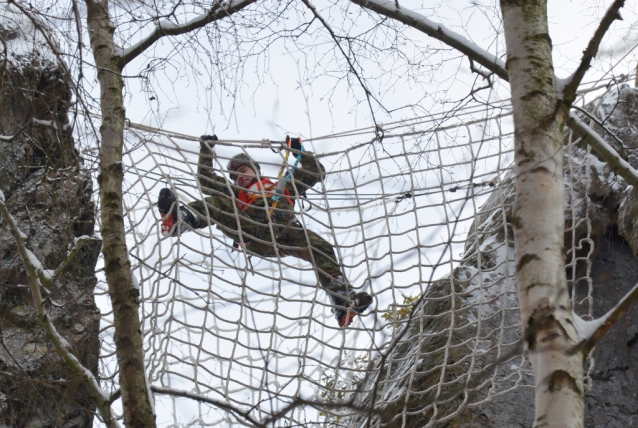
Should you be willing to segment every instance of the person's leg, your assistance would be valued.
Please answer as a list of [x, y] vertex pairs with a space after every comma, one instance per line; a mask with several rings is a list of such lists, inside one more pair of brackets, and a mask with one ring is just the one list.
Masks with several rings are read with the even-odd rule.
[[327, 292], [333, 306], [332, 311], [335, 315], [340, 327], [347, 326], [351, 324], [355, 314], [364, 312], [372, 302], [372, 298], [369, 294], [364, 292], [356, 293], [350, 286], [342, 272], [337, 260], [333, 246], [327, 241], [312, 231], [304, 229], [296, 222], [295, 225], [285, 229], [277, 241], [283, 253], [312, 263], [316, 266], [318, 279], [321, 285]]
[[332, 245], [327, 241], [315, 233], [310, 230], [305, 230], [297, 221], [294, 224], [287, 227], [279, 225], [276, 226], [279, 230], [277, 239], [278, 247], [284, 254], [292, 256], [311, 263], [317, 268], [317, 276], [322, 288], [333, 291], [346, 290], [342, 280], [341, 284], [333, 281], [335, 277], [343, 276]]
[[170, 235], [175, 237], [188, 229], [184, 226], [179, 224], [180, 221], [192, 228], [198, 228], [198, 216], [196, 213], [179, 203], [174, 192], [166, 187], [160, 190], [157, 203], [158, 209], [162, 218], [161, 231], [164, 236]]
[[172, 191], [168, 187], [160, 190], [157, 206], [162, 216], [162, 234], [176, 236], [191, 229], [201, 229], [213, 224], [226, 235], [238, 243], [247, 243], [260, 237], [265, 226], [261, 223], [252, 219], [243, 211], [234, 207], [235, 202], [233, 198], [223, 194], [209, 196], [202, 200], [198, 200], [185, 205], [181, 205]]

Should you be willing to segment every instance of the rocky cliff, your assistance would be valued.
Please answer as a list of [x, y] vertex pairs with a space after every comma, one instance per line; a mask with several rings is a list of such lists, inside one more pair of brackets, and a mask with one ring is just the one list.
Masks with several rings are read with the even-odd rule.
[[[4, 193], [7, 207], [28, 239], [28, 246], [46, 269], [55, 269], [63, 262], [79, 236], [90, 237], [57, 279], [54, 287], [43, 291], [50, 316], [58, 330], [71, 346], [77, 357], [96, 375], [99, 352], [99, 312], [94, 302], [93, 291], [96, 284], [95, 267], [101, 247], [101, 241], [93, 238], [94, 218], [91, 177], [84, 168], [75, 146], [68, 118], [71, 95], [69, 79], [45, 40], [25, 17], [13, 12], [5, 4], [2, 8], [0, 31], [4, 53], [0, 82], [0, 189]], [[38, 321], [28, 288], [25, 270], [6, 224], [0, 218], [0, 371], [0, 425], [15, 427], [91, 427], [93, 423], [93, 407], [82, 387], [73, 377], [48, 341]]]

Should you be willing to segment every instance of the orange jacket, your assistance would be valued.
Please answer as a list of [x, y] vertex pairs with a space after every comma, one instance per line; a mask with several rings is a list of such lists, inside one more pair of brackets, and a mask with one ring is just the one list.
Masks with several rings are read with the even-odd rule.
[[[261, 178], [261, 180], [254, 180], [246, 190], [240, 190], [237, 195], [237, 203], [238, 207], [245, 211], [257, 200], [263, 198], [262, 191], [268, 200], [275, 196], [276, 184], [267, 178]], [[293, 207], [294, 205], [294, 199], [287, 197], [286, 198]], [[284, 191], [286, 197], [291, 195], [287, 187]]]

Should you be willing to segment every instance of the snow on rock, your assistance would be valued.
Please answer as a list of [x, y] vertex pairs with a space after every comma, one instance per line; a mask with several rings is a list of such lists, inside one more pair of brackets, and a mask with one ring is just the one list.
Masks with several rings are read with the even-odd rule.
[[[42, 33], [34, 24], [31, 19], [18, 10], [16, 7], [3, 2], [0, 5], [0, 28], [3, 34], [7, 47], [7, 58], [14, 64], [20, 64], [24, 66], [31, 67], [37, 62], [45, 68], [56, 67], [58, 61], [51, 47]], [[49, 36], [49, 40], [54, 41]]]
[[[600, 101], [592, 103], [598, 118], [604, 123], [605, 129], [598, 126], [593, 127], [633, 168], [638, 169], [638, 107], [638, 90], [625, 85], [612, 87], [603, 97]], [[612, 191], [609, 202], [619, 207], [617, 219], [618, 231], [621, 236], [629, 242], [634, 254], [638, 254], [638, 191], [631, 186], [627, 185], [624, 180], [611, 173], [606, 178], [611, 183]]]
[[[0, 2], [0, 35], [6, 44], [6, 64], [0, 96], [5, 102], [0, 104], [0, 135], [11, 135], [11, 141], [0, 139], [0, 188], [7, 208], [18, 224], [29, 252], [26, 258], [48, 278], [66, 257], [69, 246], [77, 235], [93, 236], [95, 209], [93, 204], [90, 174], [80, 164], [71, 132], [61, 132], [67, 122], [72, 90], [64, 69], [59, 63], [47, 41], [28, 18], [6, 2]], [[66, 393], [52, 386], [50, 379], [71, 379], [68, 369], [53, 350], [36, 316], [30, 295], [19, 285], [28, 282], [26, 270], [15, 240], [6, 227], [0, 227], [0, 300], [5, 306], [0, 316], [5, 337], [4, 350], [0, 350], [0, 364], [7, 375], [0, 377], [0, 395], [12, 397], [0, 405], [0, 417], [6, 426], [22, 426], [27, 419], [33, 425], [45, 425], [52, 420], [71, 421], [78, 426], [92, 426], [93, 412], [89, 397], [79, 392], [72, 392], [73, 382], [61, 382]], [[92, 372], [98, 371], [100, 314], [95, 304], [93, 292], [96, 285], [95, 268], [102, 243], [94, 237], [82, 246], [73, 259], [47, 286], [47, 293], [56, 300], [47, 308], [50, 319], [76, 356]], [[25, 371], [34, 381], [30, 388], [22, 388]], [[34, 125], [31, 119], [50, 122], [51, 126]]]

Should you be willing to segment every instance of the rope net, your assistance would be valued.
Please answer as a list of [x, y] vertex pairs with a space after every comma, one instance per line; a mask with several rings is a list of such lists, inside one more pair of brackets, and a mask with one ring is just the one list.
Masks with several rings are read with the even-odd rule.
[[[512, 120], [507, 102], [389, 124], [304, 142], [325, 168], [325, 178], [308, 190], [304, 198], [294, 193], [296, 218], [302, 226], [332, 243], [341, 269], [353, 290], [372, 294], [374, 303], [347, 328], [338, 328], [328, 295], [317, 280], [320, 274], [312, 263], [278, 253], [268, 258], [252, 254], [250, 246], [235, 248], [210, 217], [205, 228], [189, 230], [174, 238], [160, 233], [161, 217], [155, 205], [161, 188], [172, 188], [182, 205], [206, 199], [197, 172], [199, 139], [136, 125], [127, 127], [125, 154], [125, 221], [134, 276], [140, 284], [147, 372], [153, 387], [187, 392], [199, 400], [157, 392], [154, 399], [160, 426], [243, 426], [255, 421], [272, 422], [272, 426], [416, 426], [435, 426], [458, 415], [461, 411], [509, 393], [531, 393], [533, 375], [522, 348], [515, 280], [513, 234], [507, 221], [514, 201]], [[575, 304], [581, 316], [591, 315], [591, 279], [589, 275], [589, 254], [581, 249], [594, 247], [588, 235], [588, 187], [591, 155], [570, 142], [566, 151], [566, 184], [572, 248], [566, 258], [572, 281], [586, 281], [590, 288]], [[238, 152], [250, 154], [261, 166], [261, 175], [275, 180], [286, 151], [271, 141], [225, 141], [222, 134], [214, 149], [213, 165], [221, 176], [229, 158]], [[102, 377], [116, 389], [117, 370], [112, 343], [112, 314], [103, 315]], [[102, 306], [108, 306], [106, 284], [102, 283]]]

